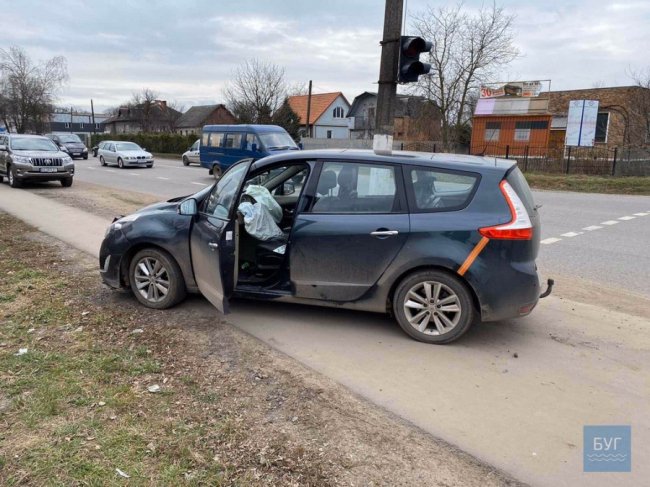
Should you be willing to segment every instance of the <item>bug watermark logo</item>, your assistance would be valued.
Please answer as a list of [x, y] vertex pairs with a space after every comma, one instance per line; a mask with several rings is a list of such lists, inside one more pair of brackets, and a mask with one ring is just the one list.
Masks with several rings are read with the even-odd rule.
[[584, 427], [584, 443], [583, 468], [584, 472], [631, 472], [631, 427], [628, 425], [612, 426], [614, 425], [600, 426], [590, 425]]

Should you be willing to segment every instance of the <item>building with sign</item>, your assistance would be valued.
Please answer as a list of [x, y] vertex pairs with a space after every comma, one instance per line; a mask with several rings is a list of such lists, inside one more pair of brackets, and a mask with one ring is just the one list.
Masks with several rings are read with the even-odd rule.
[[[569, 122], [569, 108], [571, 101], [590, 101], [597, 102], [593, 132], [593, 145], [597, 147], [650, 146], [650, 89], [634, 86], [557, 91], [540, 90], [537, 94], [532, 90], [526, 92], [524, 87], [536, 82], [507, 83], [499, 87], [481, 91], [473, 119], [471, 153], [501, 156], [545, 155], [551, 150], [564, 150]], [[570, 145], [576, 145], [571, 138]], [[580, 146], [590, 146], [582, 142]]]

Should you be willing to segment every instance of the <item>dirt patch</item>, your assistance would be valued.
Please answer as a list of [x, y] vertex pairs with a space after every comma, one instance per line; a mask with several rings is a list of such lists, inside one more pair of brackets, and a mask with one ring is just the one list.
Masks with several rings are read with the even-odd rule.
[[516, 481], [358, 398], [350, 392], [222, 321], [216, 312], [200, 311], [191, 302], [168, 311], [154, 311], [138, 306], [130, 294], [111, 291], [99, 285], [95, 261], [44, 236], [36, 237], [32, 229], [0, 212], [0, 288], [16, 297], [0, 306], [0, 484], [121, 484], [126, 481], [139, 485], [435, 485], [519, 485]]
[[151, 194], [128, 191], [123, 191], [91, 183], [76, 180], [72, 187], [64, 189], [55, 185], [32, 185], [29, 190], [38, 195], [53, 199], [70, 206], [83, 209], [93, 214], [111, 219], [116, 216], [131, 213], [144, 206], [160, 201], [162, 199]]

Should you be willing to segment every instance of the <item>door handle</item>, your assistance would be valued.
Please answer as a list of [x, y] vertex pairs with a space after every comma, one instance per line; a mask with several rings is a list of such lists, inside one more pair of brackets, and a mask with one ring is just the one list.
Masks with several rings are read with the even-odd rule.
[[218, 243], [214, 242], [209, 242], [208, 245], [211, 249], [218, 249], [219, 245]]
[[378, 230], [370, 233], [371, 236], [380, 237], [385, 237], [398, 235], [399, 232], [396, 230]]

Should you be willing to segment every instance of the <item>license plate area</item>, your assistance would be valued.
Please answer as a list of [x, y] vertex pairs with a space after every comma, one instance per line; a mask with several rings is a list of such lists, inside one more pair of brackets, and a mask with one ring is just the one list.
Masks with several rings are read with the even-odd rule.
[[57, 172], [57, 168], [55, 167], [41, 167], [40, 170], [40, 172], [51, 173]]

